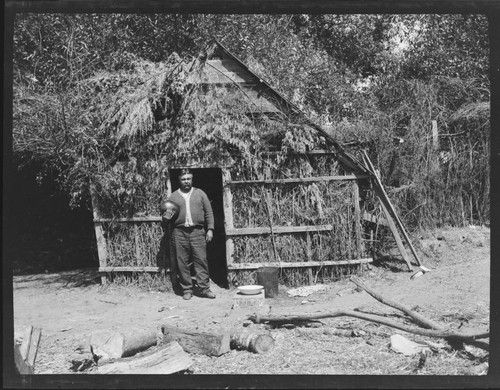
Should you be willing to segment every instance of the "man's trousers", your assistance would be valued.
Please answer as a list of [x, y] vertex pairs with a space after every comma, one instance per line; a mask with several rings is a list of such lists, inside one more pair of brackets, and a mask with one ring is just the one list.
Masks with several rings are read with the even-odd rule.
[[197, 283], [202, 293], [209, 288], [209, 275], [206, 246], [206, 234], [204, 228], [200, 227], [177, 227], [173, 229], [173, 236], [175, 244], [179, 278], [180, 285], [184, 293], [189, 292], [193, 293], [193, 288], [191, 276], [191, 267], [193, 264]]

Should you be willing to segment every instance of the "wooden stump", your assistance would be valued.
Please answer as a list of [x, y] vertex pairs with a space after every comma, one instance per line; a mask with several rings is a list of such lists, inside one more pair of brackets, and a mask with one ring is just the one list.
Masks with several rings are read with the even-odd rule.
[[211, 356], [220, 356], [226, 353], [230, 350], [230, 337], [229, 333], [217, 334], [184, 330], [168, 325], [162, 325], [161, 330], [163, 334], [163, 342], [177, 341], [186, 352]]
[[114, 361], [108, 361], [98, 367], [97, 374], [170, 374], [186, 370], [193, 364], [193, 361], [177, 342], [172, 342], [165, 345], [160, 346], [154, 350], [145, 352], [133, 357], [118, 359]]
[[242, 349], [250, 351], [256, 353], [265, 353], [271, 351], [274, 347], [274, 340], [271, 335], [267, 332], [258, 332], [250, 330], [236, 330], [231, 333], [230, 342], [231, 348], [236, 349]]

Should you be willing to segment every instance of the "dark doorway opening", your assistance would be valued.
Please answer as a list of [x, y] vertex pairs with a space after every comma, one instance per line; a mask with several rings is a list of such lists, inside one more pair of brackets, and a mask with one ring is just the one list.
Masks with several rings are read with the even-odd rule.
[[[193, 186], [202, 189], [207, 195], [211, 203], [214, 215], [214, 234], [212, 242], [208, 243], [207, 248], [207, 256], [208, 260], [210, 277], [212, 281], [221, 287], [228, 288], [225, 242], [224, 219], [222, 187], [222, 172], [220, 168], [198, 168], [192, 169], [193, 175]], [[176, 191], [179, 187], [178, 175], [181, 169], [170, 169], [172, 192]]]

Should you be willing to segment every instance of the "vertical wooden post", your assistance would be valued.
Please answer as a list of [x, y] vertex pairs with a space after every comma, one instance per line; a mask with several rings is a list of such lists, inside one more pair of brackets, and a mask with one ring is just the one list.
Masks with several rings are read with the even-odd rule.
[[436, 120], [432, 120], [432, 144], [429, 153], [429, 158], [430, 170], [437, 173], [440, 169], [439, 153], [439, 138], [437, 122]]
[[[306, 231], [306, 251], [307, 261], [312, 261], [312, 249], [310, 233]], [[308, 267], [307, 270], [309, 282], [309, 285], [313, 285], [314, 283], [312, 271], [312, 267]]]
[[356, 247], [356, 256], [358, 259], [362, 257], [363, 250], [362, 246], [361, 225], [360, 199], [359, 196], [359, 188], [358, 181], [354, 179], [353, 184], [353, 191], [354, 213], [355, 225]]
[[433, 143], [432, 145], [434, 150], [438, 150], [439, 148], [439, 138], [437, 122], [436, 120], [432, 120], [432, 137]]
[[141, 250], [140, 252], [139, 241], [139, 229], [138, 222], [134, 222], [134, 241], [135, 249], [136, 265], [139, 266], [143, 264], [138, 260], [140, 260]]
[[[91, 197], [93, 212], [94, 226], [95, 230], [98, 253], [99, 260], [99, 264], [100, 268], [106, 267], [107, 259], [106, 238], [105, 240], [102, 224], [102, 222], [99, 222], [99, 206], [97, 196], [94, 188], [91, 184], [90, 189]], [[101, 282], [104, 286], [107, 282], [107, 278], [104, 273], [101, 277]]]
[[278, 254], [276, 243], [273, 226], [272, 213], [272, 207], [271, 209], [272, 201], [272, 195], [270, 190], [263, 187], [261, 187], [262, 191], [262, 197], [266, 207], [265, 208], [267, 215], [270, 231], [270, 236], [272, 245], [274, 260], [279, 263], [280, 262], [280, 258]]
[[[162, 267], [161, 272], [164, 276], [168, 270], [173, 286], [176, 282], [176, 276], [177, 274], [175, 260], [175, 249], [172, 238], [172, 227], [169, 223], [161, 243], [166, 246], [165, 258], [161, 265]], [[166, 177], [166, 196], [167, 198], [171, 195], [172, 191], [172, 186], [170, 176]], [[161, 200], [166, 201], [166, 198]]]
[[[231, 189], [229, 183], [231, 180], [231, 175], [229, 169], [222, 169], [223, 183], [223, 198], [224, 220], [225, 231], [227, 231], [234, 228], [233, 217], [233, 206]], [[233, 239], [227, 236], [226, 237], [226, 262], [228, 267], [233, 263], [234, 259], [234, 246]]]
[[347, 207], [347, 216], [346, 220], [347, 226], [347, 253], [348, 259], [352, 259], [353, 257], [352, 242], [352, 235], [351, 214], [351, 209]]

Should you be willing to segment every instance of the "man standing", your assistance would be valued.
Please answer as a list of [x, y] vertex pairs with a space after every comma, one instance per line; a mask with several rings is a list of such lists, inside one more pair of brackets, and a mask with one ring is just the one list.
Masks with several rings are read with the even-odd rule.
[[168, 200], [176, 203], [179, 207], [179, 212], [176, 219], [172, 219], [173, 229], [173, 237], [175, 245], [180, 285], [183, 291], [183, 299], [188, 300], [192, 298], [193, 290], [191, 275], [191, 267], [194, 263], [196, 279], [202, 297], [214, 299], [215, 295], [210, 289], [206, 244], [212, 240], [214, 227], [214, 216], [210, 202], [205, 192], [192, 186], [193, 175], [190, 169], [182, 169], [179, 175], [180, 188], [169, 196]]

